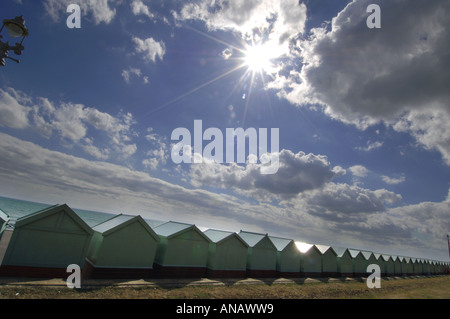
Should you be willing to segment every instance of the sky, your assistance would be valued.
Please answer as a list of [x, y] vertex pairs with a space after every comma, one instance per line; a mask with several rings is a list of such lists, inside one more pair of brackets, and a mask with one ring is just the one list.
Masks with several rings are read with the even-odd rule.
[[[242, 230], [260, 232], [304, 242], [370, 250], [375, 252], [448, 261], [447, 235], [450, 231], [450, 49], [450, 3], [445, 0], [308, 0], [202, 0], [192, 1], [170, 0], [9, 0], [1, 3], [1, 19], [23, 15], [29, 32], [23, 53], [18, 64], [8, 59], [0, 74], [0, 196], [54, 204], [63, 202], [75, 208], [114, 213], [138, 214], [148, 218], [194, 223], [199, 226], [238, 232]], [[238, 128], [255, 130], [263, 141], [260, 129], [279, 129], [278, 148], [274, 146], [272, 135], [265, 136], [268, 146], [266, 159], [278, 160], [278, 170], [273, 174], [263, 174], [264, 156], [248, 157], [246, 163], [213, 160], [213, 154], [227, 154], [226, 130]], [[194, 151], [195, 163], [177, 163], [171, 154], [182, 138], [172, 136], [178, 127], [192, 134], [185, 152]], [[381, 28], [369, 28], [367, 21], [375, 17], [367, 9], [370, 4], [379, 4]], [[74, 22], [73, 11], [66, 12], [70, 3], [80, 6], [80, 28], [70, 28], [66, 20]], [[202, 135], [209, 127], [223, 133], [209, 140]], [[202, 121], [202, 130], [196, 132], [193, 121]], [[200, 153], [194, 150], [194, 139], [200, 140]], [[15, 42], [2, 30], [3, 41]]]

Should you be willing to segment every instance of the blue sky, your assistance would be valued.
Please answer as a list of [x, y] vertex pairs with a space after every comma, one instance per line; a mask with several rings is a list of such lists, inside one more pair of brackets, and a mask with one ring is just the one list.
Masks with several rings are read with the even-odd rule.
[[[19, 65], [9, 60], [0, 73], [0, 180], [3, 186], [0, 195], [48, 203], [66, 203], [73, 207], [117, 213], [139, 214], [152, 218], [177, 220], [218, 229], [259, 231], [307, 242], [373, 250], [377, 252], [448, 260], [446, 234], [450, 232], [449, 166], [450, 162], [450, 112], [449, 29], [447, 21], [450, 5], [445, 1], [364, 1], [298, 0], [206, 1], [104, 0], [98, 1], [12, 0], [2, 6], [2, 19], [23, 15], [30, 33]], [[194, 120], [202, 120], [203, 128], [278, 128], [280, 169], [274, 175], [259, 174], [260, 163], [241, 165], [205, 162], [201, 164], [174, 164], [171, 158], [172, 132], [181, 126], [193, 132]], [[381, 6], [382, 29], [367, 29], [367, 6], [373, 2]], [[81, 29], [71, 29], [66, 26], [67, 6], [73, 2], [81, 7]], [[262, 47], [251, 60], [247, 58], [252, 47]]]

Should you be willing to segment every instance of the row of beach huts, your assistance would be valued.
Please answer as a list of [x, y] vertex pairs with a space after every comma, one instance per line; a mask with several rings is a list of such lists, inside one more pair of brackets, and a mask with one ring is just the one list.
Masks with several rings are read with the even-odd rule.
[[426, 259], [387, 255], [347, 248], [299, 243], [291, 239], [244, 231], [238, 233], [214, 229], [202, 230], [195, 225], [171, 221], [167, 222], [145, 219], [141, 216], [104, 214], [101, 219], [89, 219], [87, 215], [82, 217], [65, 204], [52, 206], [13, 220], [0, 209], [0, 248], [0, 276], [66, 278], [68, 265], [75, 264], [80, 265], [84, 278], [98, 279], [102, 278], [119, 279], [148, 278], [228, 278], [323, 277], [356, 277], [367, 276], [367, 266], [374, 263], [380, 266], [382, 276], [438, 275], [448, 273], [449, 263]]

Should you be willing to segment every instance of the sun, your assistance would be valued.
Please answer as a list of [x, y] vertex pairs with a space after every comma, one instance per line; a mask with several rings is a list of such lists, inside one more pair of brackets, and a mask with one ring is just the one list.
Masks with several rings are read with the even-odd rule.
[[272, 59], [275, 58], [274, 50], [270, 46], [266, 45], [262, 45], [258, 44], [259, 45], [248, 46], [244, 52], [244, 65], [248, 67], [249, 71], [256, 72], [261, 72], [270, 70], [273, 66]]

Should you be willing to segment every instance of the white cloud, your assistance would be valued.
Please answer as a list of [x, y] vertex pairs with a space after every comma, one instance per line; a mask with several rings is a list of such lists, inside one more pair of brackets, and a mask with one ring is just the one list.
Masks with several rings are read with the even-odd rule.
[[[120, 0], [79, 0], [75, 3], [80, 6], [83, 16], [91, 12], [95, 24], [103, 23], [108, 24], [113, 20], [116, 14], [116, 9], [109, 6], [120, 2]], [[68, 5], [74, 3], [74, 0], [44, 0], [43, 4], [46, 11], [52, 19], [53, 21], [58, 22], [62, 17], [63, 21], [67, 16], [66, 10]]]
[[143, 76], [142, 73], [141, 69], [129, 67], [131, 68], [122, 70], [122, 74], [121, 72], [122, 77], [127, 84], [130, 84], [131, 80], [132, 75], [133, 76], [140, 79], [141, 77], [143, 83], [146, 84], [149, 82], [148, 77], [149, 76]]
[[343, 184], [328, 183], [322, 188], [310, 191], [299, 195], [295, 200], [302, 205], [304, 209], [314, 215], [325, 216], [331, 220], [334, 218], [342, 219], [342, 222], [353, 214], [360, 215], [358, 214], [376, 213], [386, 211], [385, 204], [392, 204], [401, 202], [401, 196], [392, 192], [382, 189], [373, 191], [353, 185]]
[[144, 40], [134, 36], [132, 40], [135, 45], [136, 52], [144, 54], [144, 60], [149, 61], [155, 62], [158, 57], [161, 61], [165, 54], [165, 45], [163, 41], [157, 42], [152, 38], [148, 38]]
[[406, 180], [405, 176], [402, 176], [398, 178], [395, 178], [383, 175], [382, 177], [381, 177], [384, 182], [391, 185], [394, 185], [402, 183]]
[[[93, 108], [69, 102], [61, 102], [57, 105], [46, 98], [33, 98], [20, 91], [9, 88], [5, 90], [0, 90], [0, 125], [23, 129], [33, 129], [47, 139], [51, 138], [55, 132], [58, 138], [62, 140], [65, 145], [78, 145], [87, 153], [99, 159], [106, 159], [113, 152], [120, 157], [127, 158], [134, 154], [137, 150], [137, 145], [130, 143], [133, 135], [132, 126], [134, 122], [133, 116], [129, 113], [125, 114], [120, 114], [116, 117]], [[90, 133], [98, 134], [104, 133], [107, 137], [107, 144], [101, 148], [98, 146], [100, 139], [94, 139]]]
[[430, 107], [428, 110], [412, 110], [403, 116], [394, 124], [393, 128], [398, 131], [410, 133], [417, 141], [421, 145], [426, 149], [431, 150], [435, 150], [440, 152], [446, 164], [450, 166], [450, 114], [448, 110]]
[[[345, 123], [352, 124], [362, 129], [381, 122], [392, 126], [400, 119], [402, 127], [407, 120], [405, 131], [409, 132], [426, 148], [439, 150], [449, 165], [450, 151], [447, 132], [439, 137], [436, 124], [445, 130], [448, 125], [443, 125], [437, 114], [445, 118], [449, 117], [450, 92], [448, 88], [450, 76], [448, 48], [450, 44], [450, 26], [447, 21], [450, 10], [450, 3], [444, 0], [428, 1], [415, 0], [407, 1], [398, 1], [382, 0], [377, 2], [382, 9], [382, 29], [368, 29], [366, 25], [367, 16], [366, 9], [371, 0], [351, 1], [332, 21], [330, 26], [313, 29], [309, 37], [298, 41], [298, 57], [304, 64], [301, 70], [292, 67], [290, 72], [279, 76], [269, 86], [278, 89], [280, 95], [296, 105], [318, 104], [322, 105], [326, 114]], [[433, 120], [422, 121], [428, 114], [432, 114]], [[381, 145], [375, 144], [369, 146], [364, 150], [370, 150]]]
[[365, 167], [361, 165], [356, 165], [349, 168], [349, 169], [354, 176], [359, 177], [366, 177], [370, 171]]
[[146, 135], [146, 138], [152, 148], [145, 153], [147, 157], [141, 162], [144, 166], [153, 170], [158, 169], [161, 165], [165, 165], [169, 157], [169, 153], [167, 147], [166, 137], [161, 136], [155, 133], [150, 133], [154, 130], [151, 128], [148, 129], [149, 134]]
[[149, 9], [142, 1], [143, 0], [132, 0], [134, 1], [130, 4], [133, 14], [137, 16], [138, 15], [144, 15], [151, 19], [153, 19], [155, 16]]
[[24, 101], [21, 93], [11, 88], [10, 88], [6, 90], [0, 89], [0, 126], [4, 126], [19, 129], [28, 127], [29, 124], [28, 115], [32, 108], [22, 105]]
[[368, 142], [367, 141], [367, 146], [363, 147], [356, 147], [355, 149], [364, 151], [368, 151], [366, 152], [382, 147], [384, 143], [384, 142], [377, 141], [372, 143]]
[[205, 161], [201, 164], [193, 164], [190, 171], [191, 183], [195, 186], [199, 187], [204, 185], [222, 188], [230, 188], [260, 199], [264, 198], [269, 199], [273, 197], [278, 197], [287, 198], [295, 196], [299, 193], [309, 190], [319, 188], [334, 178], [346, 172], [340, 167], [332, 167], [325, 156], [311, 154], [307, 154], [303, 152], [294, 153], [288, 150], [282, 150], [279, 154], [279, 168], [276, 174], [272, 174], [264, 175], [260, 173], [260, 166], [263, 164], [250, 164], [248, 163], [244, 166], [233, 164], [228, 165]]

